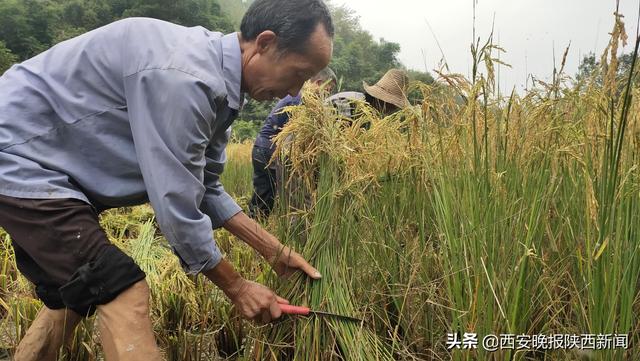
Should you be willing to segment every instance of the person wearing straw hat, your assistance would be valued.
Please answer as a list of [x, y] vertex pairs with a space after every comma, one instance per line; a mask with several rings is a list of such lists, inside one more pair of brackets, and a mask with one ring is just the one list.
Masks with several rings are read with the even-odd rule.
[[404, 70], [395, 68], [387, 71], [381, 79], [375, 85], [370, 85], [363, 81], [364, 93], [352, 91], [343, 92], [335, 94], [326, 100], [335, 107], [342, 116], [351, 119], [355, 117], [356, 106], [357, 102], [365, 102], [377, 110], [384, 115], [389, 115], [410, 105], [406, 95], [409, 81], [407, 74]]

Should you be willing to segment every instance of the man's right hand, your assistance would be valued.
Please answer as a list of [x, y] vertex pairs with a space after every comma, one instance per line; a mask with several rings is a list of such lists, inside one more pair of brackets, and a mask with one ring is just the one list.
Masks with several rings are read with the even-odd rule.
[[234, 287], [229, 294], [225, 292], [241, 313], [245, 318], [253, 320], [258, 323], [265, 324], [280, 317], [282, 313], [279, 304], [288, 304], [287, 300], [280, 297], [267, 287], [251, 281], [241, 279], [240, 284]]
[[244, 318], [253, 320], [259, 323], [267, 323], [280, 317], [281, 315], [281, 310], [278, 304], [288, 304], [287, 300], [280, 297], [267, 287], [244, 279], [238, 274], [229, 262], [223, 259], [213, 268], [202, 273], [218, 286], [240, 311]]

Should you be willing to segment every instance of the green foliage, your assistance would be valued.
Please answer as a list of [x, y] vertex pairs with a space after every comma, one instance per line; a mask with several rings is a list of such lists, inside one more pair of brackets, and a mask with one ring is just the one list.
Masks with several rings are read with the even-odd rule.
[[[407, 72], [411, 82], [420, 82], [424, 84], [434, 84], [434, 78], [428, 73], [415, 70], [408, 70]], [[407, 95], [408, 98], [411, 103], [414, 104], [423, 100], [421, 91], [418, 88], [420, 87], [412, 87]]]
[[34, 0], [0, 0], [0, 41], [4, 41], [6, 47], [22, 61], [34, 56], [59, 42], [73, 37], [120, 19], [128, 17], [152, 17], [188, 26], [200, 25], [213, 31], [229, 32], [233, 30], [233, 23], [222, 10], [217, 0], [186, 0], [174, 1], [164, 0], [160, 1], [144, 0], [50, 0], [46, 1]]
[[249, 98], [247, 102], [243, 107], [239, 116], [243, 119], [248, 120], [261, 125], [266, 118], [269, 114], [276, 103], [275, 101], [269, 102], [259, 102]]
[[257, 135], [261, 125], [261, 122], [250, 121], [246, 120], [239, 120], [234, 121], [232, 128], [232, 141], [239, 143], [243, 142], [247, 140], [254, 140]]
[[10, 50], [6, 48], [4, 42], [0, 41], [0, 75], [6, 71], [11, 65], [17, 61], [17, 56], [13, 54]]
[[184, 0], [180, 1], [170, 0], [137, 0], [134, 5], [123, 13], [123, 17], [138, 17], [142, 16], [160, 19], [188, 26], [192, 26], [201, 25], [208, 29], [224, 32], [230, 32], [234, 29], [231, 21], [224, 15], [218, 3], [212, 0]]
[[107, 24], [120, 18], [122, 11], [112, 2], [101, 0], [91, 0], [87, 1], [75, 0], [58, 1], [56, 8], [56, 12], [58, 19], [54, 25], [54, 33], [53, 42], [54, 44], [64, 40], [72, 38], [85, 32]]
[[[42, 7], [38, 11], [38, 7], [34, 6], [32, 1], [4, 0], [0, 2], [0, 38], [11, 51], [21, 59], [26, 59], [46, 49], [49, 37], [43, 29], [47, 27], [46, 21], [46, 17], [41, 15]], [[33, 15], [28, 11], [34, 10]], [[44, 38], [38, 38], [44, 34]]]
[[578, 80], [587, 78], [594, 74], [599, 66], [599, 62], [596, 61], [594, 52], [589, 54], [585, 55], [579, 65], [577, 74], [576, 75], [576, 79]]
[[338, 76], [341, 90], [362, 90], [362, 82], [375, 83], [388, 69], [401, 66], [396, 56], [400, 49], [399, 43], [387, 42], [383, 39], [376, 43], [371, 34], [361, 28], [357, 15], [346, 6], [333, 6], [332, 13], [336, 34], [334, 38], [334, 55], [330, 65]]
[[[594, 53], [589, 53], [585, 55], [579, 65], [578, 70], [575, 77], [578, 82], [587, 80], [593, 78], [598, 84], [602, 85], [602, 73], [603, 69], [600, 60], [597, 60]], [[633, 55], [630, 53], [620, 55], [617, 59], [617, 65], [616, 78], [622, 83], [623, 80], [628, 77], [633, 59]]]
[[430, 84], [434, 82], [434, 79], [432, 75], [426, 72], [423, 72], [415, 70], [408, 70], [407, 72], [410, 80], [415, 81], [419, 81], [426, 84]]
[[240, 25], [242, 18], [252, 1], [246, 0], [219, 0], [220, 6], [223, 10], [228, 16], [235, 29], [239, 30]]

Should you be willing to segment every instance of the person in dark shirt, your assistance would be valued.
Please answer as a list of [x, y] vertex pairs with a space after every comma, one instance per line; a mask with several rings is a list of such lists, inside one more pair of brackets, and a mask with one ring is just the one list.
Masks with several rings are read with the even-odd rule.
[[[269, 164], [276, 147], [271, 140], [279, 133], [289, 120], [289, 114], [282, 110], [287, 107], [301, 104], [301, 94], [294, 96], [287, 96], [279, 101], [272, 110], [256, 138], [252, 152], [253, 178], [254, 191], [251, 199], [249, 203], [249, 214], [252, 218], [261, 217], [268, 217], [273, 207], [278, 185], [277, 186], [276, 164]], [[336, 82], [336, 75], [328, 66], [308, 81], [317, 86], [317, 89], [330, 93]]]

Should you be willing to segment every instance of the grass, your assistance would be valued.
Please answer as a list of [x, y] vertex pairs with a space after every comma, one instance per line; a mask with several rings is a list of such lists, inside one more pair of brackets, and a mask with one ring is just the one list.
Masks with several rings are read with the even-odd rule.
[[[157, 229], [149, 206], [107, 211], [101, 221], [111, 240], [131, 255], [147, 273], [152, 290], [152, 317], [159, 342], [169, 360], [505, 360], [640, 360], [638, 313], [640, 309], [640, 177], [638, 163], [640, 144], [636, 71], [623, 80], [615, 76], [615, 51], [624, 37], [618, 20], [602, 70], [589, 79], [574, 83], [559, 68], [551, 84], [540, 83], [527, 93], [500, 97], [492, 87], [497, 48], [489, 42], [473, 46], [474, 72], [471, 80], [455, 74], [442, 74], [435, 85], [414, 84], [424, 101], [385, 119], [366, 106], [358, 107], [362, 117], [351, 125], [335, 121], [337, 114], [312, 95], [306, 94], [303, 106], [291, 108], [292, 119], [279, 138], [279, 152], [287, 157], [286, 197], [280, 197], [275, 214], [264, 225], [282, 241], [298, 250], [322, 272], [323, 280], [312, 282], [299, 276], [279, 281], [255, 252], [223, 231], [215, 231], [218, 244], [245, 277], [267, 284], [293, 303], [364, 319], [362, 324], [330, 318], [285, 317], [278, 323], [259, 327], [243, 321], [219, 291], [201, 277], [186, 277]], [[488, 334], [628, 334], [630, 347], [596, 351], [538, 349], [526, 351], [447, 350], [446, 341], [449, 332]], [[0, 234], [0, 349], [12, 351], [40, 307], [28, 283], [17, 273], [7, 234]], [[251, 194], [251, 144], [230, 144], [229, 161], [221, 181], [243, 206]], [[101, 358], [91, 318], [78, 328], [72, 350], [64, 360], [96, 360]]]

